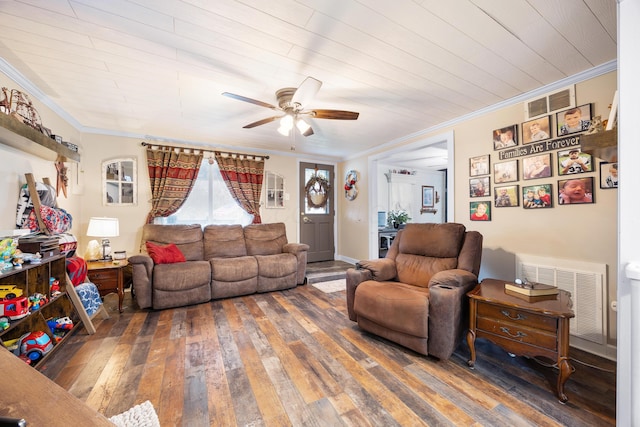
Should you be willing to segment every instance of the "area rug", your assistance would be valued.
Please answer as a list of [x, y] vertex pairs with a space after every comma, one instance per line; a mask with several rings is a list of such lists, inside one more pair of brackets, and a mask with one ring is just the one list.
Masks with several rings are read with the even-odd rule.
[[147, 400], [147, 401], [133, 407], [127, 411], [121, 414], [113, 416], [108, 419], [118, 427], [161, 427], [155, 410], [151, 402]]
[[346, 279], [339, 279], [337, 280], [333, 280], [324, 282], [314, 283], [313, 282], [312, 286], [326, 293], [330, 293], [342, 291], [346, 291]]

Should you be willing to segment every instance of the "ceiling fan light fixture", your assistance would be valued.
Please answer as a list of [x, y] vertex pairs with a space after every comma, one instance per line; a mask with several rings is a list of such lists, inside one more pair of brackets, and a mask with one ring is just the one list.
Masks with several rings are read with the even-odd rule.
[[280, 125], [278, 129], [277, 128], [278, 132], [284, 136], [288, 136], [292, 128], [293, 128], [294, 120], [292, 116], [288, 114], [286, 114], [286, 115], [282, 117], [280, 121]]
[[297, 119], [296, 123], [296, 127], [297, 127], [301, 134], [305, 134], [310, 128], [311, 126], [302, 119]]

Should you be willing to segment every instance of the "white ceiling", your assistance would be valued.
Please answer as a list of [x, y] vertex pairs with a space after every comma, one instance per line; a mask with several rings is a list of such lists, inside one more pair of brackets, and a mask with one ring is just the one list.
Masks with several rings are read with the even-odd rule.
[[[191, 0], [26, 0], [0, 2], [0, 56], [39, 90], [42, 99], [62, 111], [81, 131], [134, 136], [148, 141], [161, 140], [262, 153], [284, 152], [340, 160], [404, 138], [616, 59], [616, 0]], [[359, 111], [358, 121], [311, 120], [315, 134], [309, 137], [279, 135], [277, 121], [248, 130], [243, 125], [275, 115], [270, 109], [224, 97], [221, 92], [230, 92], [276, 105], [275, 91], [284, 87], [297, 87], [308, 75], [323, 81], [322, 87], [308, 107]]]

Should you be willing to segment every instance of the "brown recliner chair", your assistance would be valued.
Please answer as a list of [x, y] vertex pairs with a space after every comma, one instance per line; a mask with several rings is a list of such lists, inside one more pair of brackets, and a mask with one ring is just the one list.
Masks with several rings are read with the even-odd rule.
[[347, 270], [347, 305], [349, 318], [357, 322], [360, 328], [423, 354], [448, 359], [456, 348], [468, 319], [468, 304], [466, 293], [477, 284], [482, 252], [482, 235], [478, 232], [466, 230], [464, 225], [453, 223], [439, 224], [407, 224], [405, 228], [399, 231], [385, 258], [359, 262], [355, 268]]

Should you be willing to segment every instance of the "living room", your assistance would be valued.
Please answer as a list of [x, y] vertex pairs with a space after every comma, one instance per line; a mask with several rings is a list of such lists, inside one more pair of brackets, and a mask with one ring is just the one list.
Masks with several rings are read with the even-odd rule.
[[[469, 162], [471, 158], [491, 154], [491, 166], [503, 161], [486, 135], [503, 126], [524, 123], [522, 104], [529, 96], [481, 111], [456, 121], [429, 128], [417, 135], [410, 135], [392, 148], [428, 140], [449, 140], [455, 147], [449, 175], [453, 184], [450, 188], [449, 220], [465, 224], [467, 228], [480, 231], [485, 237], [481, 277], [514, 278], [516, 274], [516, 254], [530, 254], [565, 261], [589, 262], [607, 265], [601, 311], [604, 328], [604, 341], [592, 352], [621, 363], [618, 318], [620, 314], [611, 307], [616, 301], [620, 310], [629, 308], [629, 303], [618, 297], [627, 295], [628, 286], [620, 293], [622, 263], [630, 258], [619, 251], [624, 241], [635, 233], [621, 233], [625, 223], [622, 217], [621, 206], [633, 207], [622, 202], [622, 190], [605, 190], [596, 185], [594, 203], [581, 206], [560, 206], [556, 197], [553, 208], [531, 211], [521, 208], [493, 209], [491, 221], [469, 221], [469, 187], [470, 177]], [[85, 248], [90, 239], [86, 234], [89, 218], [96, 216], [116, 217], [120, 219], [120, 236], [111, 239], [114, 250], [124, 250], [130, 255], [138, 252], [142, 226], [149, 210], [150, 191], [145, 166], [144, 152], [140, 138], [87, 132], [78, 129], [72, 121], [58, 115], [31, 93], [35, 105], [47, 126], [80, 146], [82, 159], [76, 167], [72, 165], [68, 197], [59, 199], [60, 206], [72, 213], [74, 220], [72, 232], [78, 237], [79, 248]], [[371, 242], [375, 239], [377, 203], [371, 200], [371, 164], [391, 147], [386, 146], [355, 157], [327, 161], [336, 165], [337, 177], [343, 177], [349, 169], [361, 171], [365, 177], [358, 182], [360, 193], [356, 200], [346, 200], [339, 192], [335, 200], [337, 209], [336, 258], [352, 262], [372, 257]], [[556, 83], [557, 87], [575, 86], [576, 105], [590, 104], [593, 116], [608, 117], [610, 105], [617, 89], [621, 92], [620, 110], [624, 104], [622, 69], [623, 53], [619, 53], [618, 63], [609, 63]], [[2, 186], [1, 205], [7, 207], [0, 215], [0, 229], [7, 230], [13, 228], [18, 189], [24, 182], [24, 173], [32, 172], [38, 179], [57, 176], [53, 163], [23, 153], [16, 149], [0, 146], [3, 159], [2, 173], [5, 178]], [[138, 205], [124, 207], [105, 207], [102, 203], [102, 162], [113, 157], [130, 157], [137, 160], [138, 174]], [[289, 153], [269, 153], [266, 169], [279, 173], [291, 187], [290, 200], [284, 209], [262, 211], [262, 222], [285, 222], [290, 241], [298, 241], [299, 235], [297, 208], [298, 162], [310, 158]], [[5, 69], [2, 75], [2, 85], [30, 91]], [[552, 150], [554, 162], [552, 183], [555, 190], [559, 178], [556, 157], [558, 150]], [[600, 178], [599, 167], [584, 176]], [[628, 170], [626, 179], [632, 182], [637, 171]], [[520, 187], [528, 185], [525, 180], [517, 180]], [[638, 65], [632, 57], [629, 69]], [[627, 111], [636, 111], [637, 107], [631, 105]], [[632, 129], [630, 140], [638, 133]], [[620, 120], [619, 131], [621, 135], [623, 124]], [[618, 154], [624, 149], [621, 142]], [[631, 337], [628, 331], [621, 336]]]

